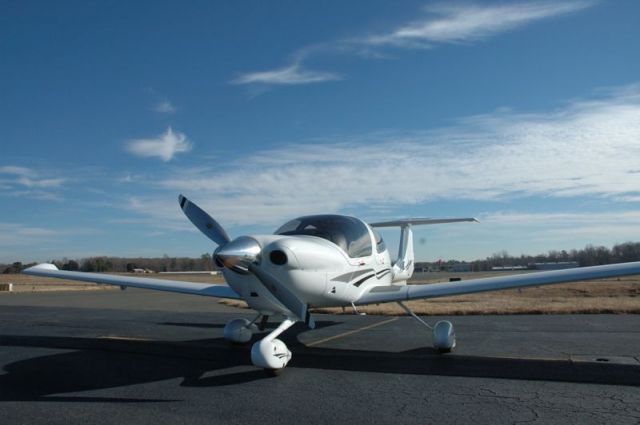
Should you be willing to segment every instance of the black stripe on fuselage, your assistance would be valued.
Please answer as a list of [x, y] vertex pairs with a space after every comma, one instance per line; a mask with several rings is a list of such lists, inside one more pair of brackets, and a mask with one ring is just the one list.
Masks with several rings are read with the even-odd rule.
[[376, 273], [376, 277], [379, 278], [385, 274], [391, 271], [390, 270], [388, 267], [387, 269], [383, 269], [377, 272]]
[[360, 270], [353, 272], [349, 272], [333, 278], [331, 279], [332, 281], [347, 282], [356, 278], [364, 274], [369, 272], [373, 272], [373, 269], [366, 269], [364, 270]]
[[367, 280], [375, 276], [375, 272], [371, 274], [367, 275], [362, 278], [353, 284], [356, 287], [358, 287]]
[[379, 279], [380, 279], [390, 273], [390, 270], [388, 269], [384, 271], [382, 272], [384, 273], [378, 274], [377, 273], [376, 278]]

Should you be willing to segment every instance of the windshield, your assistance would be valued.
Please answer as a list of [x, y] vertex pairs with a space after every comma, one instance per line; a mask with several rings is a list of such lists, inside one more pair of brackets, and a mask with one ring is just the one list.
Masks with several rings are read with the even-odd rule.
[[320, 237], [337, 245], [341, 248], [352, 258], [356, 258], [371, 255], [372, 251], [372, 245], [370, 235], [365, 224], [355, 218], [351, 217], [336, 215], [318, 215], [297, 218], [283, 225], [275, 233], [281, 235], [304, 235]]
[[374, 228], [372, 228], [372, 231], [374, 235], [376, 244], [376, 249], [377, 253], [383, 253], [386, 249], [386, 245], [382, 237], [378, 231]]

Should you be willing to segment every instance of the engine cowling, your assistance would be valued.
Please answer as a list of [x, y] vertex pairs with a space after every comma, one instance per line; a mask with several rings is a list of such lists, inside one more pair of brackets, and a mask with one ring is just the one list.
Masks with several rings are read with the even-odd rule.
[[231, 342], [238, 343], [245, 343], [250, 341], [254, 332], [257, 332], [257, 326], [246, 319], [234, 319], [225, 325], [223, 333], [225, 339]]
[[263, 339], [253, 344], [251, 352], [251, 360], [254, 365], [265, 369], [276, 370], [284, 368], [292, 357], [292, 353], [288, 349], [286, 345], [280, 339], [267, 340]]
[[435, 349], [442, 353], [446, 353], [450, 352], [455, 348], [456, 344], [456, 338], [453, 325], [451, 322], [443, 320], [436, 323], [433, 329], [433, 345]]

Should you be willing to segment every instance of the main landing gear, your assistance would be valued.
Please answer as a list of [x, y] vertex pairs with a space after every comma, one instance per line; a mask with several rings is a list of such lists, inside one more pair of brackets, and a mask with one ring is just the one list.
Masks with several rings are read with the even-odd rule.
[[440, 353], [449, 353], [456, 347], [456, 338], [452, 322], [444, 320], [438, 321], [433, 327], [424, 321], [419, 317], [408, 307], [403, 302], [397, 301], [398, 305], [406, 311], [410, 315], [423, 325], [432, 330], [432, 339], [434, 348]]
[[[292, 354], [281, 340], [277, 339], [278, 336], [297, 322], [287, 317], [278, 327], [262, 339], [254, 343], [251, 350], [251, 359], [253, 364], [266, 370], [275, 373], [285, 367], [291, 359]], [[224, 338], [233, 343], [246, 343], [251, 340], [253, 333], [257, 332], [259, 328], [255, 323], [262, 317], [261, 326], [264, 330], [264, 315], [260, 314], [252, 321], [245, 319], [234, 319], [227, 324], [224, 329]]]
[[[287, 317], [280, 325], [266, 336], [253, 344], [251, 351], [251, 360], [254, 365], [274, 374], [276, 374], [284, 368], [292, 358], [292, 354], [284, 342], [276, 338], [294, 324], [296, 320]], [[438, 321], [433, 327], [424, 321], [402, 302], [397, 302], [403, 309], [420, 323], [432, 331], [433, 346], [439, 353], [449, 353], [456, 347], [456, 338], [452, 322], [444, 320]], [[259, 313], [252, 321], [245, 319], [234, 319], [227, 324], [224, 329], [224, 338], [233, 343], [246, 343], [250, 341], [254, 333], [264, 329], [268, 317]], [[260, 320], [259, 326], [255, 324]]]

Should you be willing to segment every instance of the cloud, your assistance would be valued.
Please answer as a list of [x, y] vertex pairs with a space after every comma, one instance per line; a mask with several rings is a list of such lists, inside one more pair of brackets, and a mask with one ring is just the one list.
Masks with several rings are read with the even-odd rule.
[[165, 133], [153, 139], [136, 139], [129, 142], [127, 146], [127, 150], [134, 155], [142, 157], [157, 157], [166, 162], [172, 160], [175, 155], [179, 153], [188, 152], [192, 149], [192, 145], [184, 134], [176, 131], [175, 134], [170, 126]]
[[[499, 212], [481, 215], [481, 221], [486, 228], [481, 230], [489, 233], [506, 232], [511, 235], [522, 234], [531, 245], [542, 241], [544, 246], [556, 246], [567, 241], [586, 240], [607, 240], [610, 244], [624, 242], [630, 240], [636, 240], [640, 235], [640, 211], [634, 210], [628, 210], [616, 211], [583, 212], [539, 213], [507, 212]], [[510, 239], [516, 239], [512, 235]], [[581, 246], [573, 246], [577, 248]]]
[[25, 167], [15, 166], [0, 166], [0, 174], [6, 174], [22, 176], [30, 176], [34, 175], [34, 171], [30, 169]]
[[0, 166], [0, 195], [52, 201], [58, 201], [62, 199], [56, 190], [62, 187], [67, 180], [66, 178], [57, 177], [43, 176], [42, 173], [27, 167], [9, 165], [5, 166]]
[[166, 114], [172, 114], [176, 112], [177, 108], [167, 99], [162, 99], [153, 108], [155, 112]]
[[425, 11], [430, 15], [424, 18], [401, 26], [385, 34], [373, 35], [360, 40], [363, 44], [378, 45], [385, 45], [406, 48], [422, 48], [444, 43], [469, 43], [479, 41], [494, 35], [523, 26], [532, 22], [578, 11], [591, 6], [593, 2], [580, 1], [560, 2], [550, 2], [546, 1], [498, 4], [458, 4], [444, 3], [427, 7]]
[[311, 57], [329, 54], [355, 54], [364, 58], [389, 58], [381, 49], [401, 48], [405, 49], [430, 48], [440, 44], [456, 44], [477, 42], [510, 30], [518, 28], [534, 22], [579, 11], [594, 5], [595, 1], [583, 0], [573, 1], [535, 1], [515, 3], [492, 4], [461, 4], [443, 3], [431, 5], [425, 8], [426, 15], [422, 18], [399, 26], [387, 32], [318, 43], [300, 48], [293, 55], [294, 59], [291, 65], [272, 70], [246, 73], [229, 82], [235, 84], [296, 85], [343, 80], [342, 76], [334, 73], [314, 71], [304, 68], [304, 62]]
[[30, 178], [25, 176], [22, 176], [16, 181], [24, 186], [31, 188], [45, 188], [60, 187], [65, 180], [65, 179], [61, 178], [39, 179]]
[[57, 231], [49, 229], [36, 227], [29, 227], [21, 224], [13, 223], [0, 222], [0, 244], [5, 245], [28, 245], [37, 241], [48, 240], [61, 234]]
[[136, 212], [153, 218], [157, 222], [176, 219], [175, 194], [182, 192], [227, 224], [239, 225], [279, 223], [284, 217], [323, 212], [346, 212], [359, 209], [375, 215], [378, 210], [390, 215], [409, 206], [444, 200], [473, 200], [487, 202], [503, 202], [532, 197], [555, 198], [598, 197], [612, 203], [625, 204], [640, 196], [640, 173], [635, 172], [640, 152], [640, 88], [639, 84], [602, 92], [598, 96], [574, 101], [561, 108], [549, 112], [524, 113], [502, 110], [489, 114], [467, 117], [448, 127], [422, 132], [385, 132], [345, 138], [336, 137], [259, 151], [234, 162], [212, 168], [207, 165], [177, 172], [155, 182], [158, 192], [136, 204]]
[[[416, 244], [416, 255], [420, 258], [451, 258], [472, 260], [505, 250], [514, 255], [526, 254], [533, 255], [546, 252], [550, 249], [559, 250], [579, 249], [590, 243], [609, 247], [628, 241], [637, 241], [640, 236], [640, 212], [632, 209], [616, 210], [619, 206], [611, 205], [603, 211], [585, 211], [577, 209], [573, 212], [551, 212], [537, 213], [518, 211], [502, 211], [476, 214], [480, 220], [480, 225], [431, 226], [414, 228], [414, 240], [420, 240], [425, 234], [426, 244]], [[397, 235], [397, 230], [382, 232], [388, 243]]]
[[233, 84], [252, 84], [289, 85], [296, 85], [340, 80], [343, 78], [338, 74], [314, 71], [302, 69], [300, 63], [294, 63], [289, 66], [275, 70], [249, 73], [243, 74], [230, 82]]
[[9, 222], [0, 222], [0, 262], [10, 262], [22, 260], [24, 262], [37, 258], [41, 261], [48, 261], [52, 258], [60, 258], [62, 250], [64, 255], [77, 258], [90, 256], [91, 252], [81, 251], [77, 248], [78, 240], [83, 241], [95, 238], [103, 232], [97, 229], [83, 227], [54, 229], [46, 227], [29, 226], [21, 223]]

